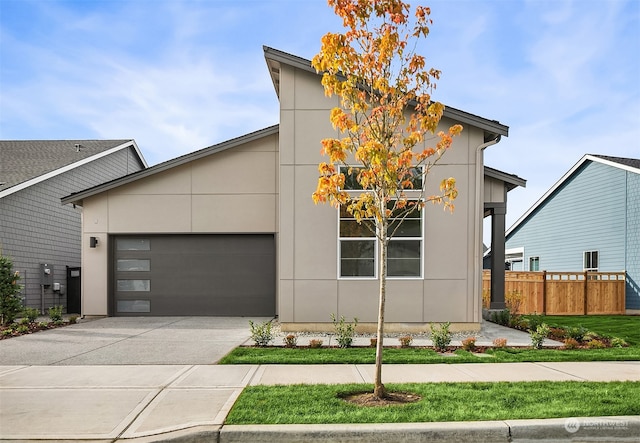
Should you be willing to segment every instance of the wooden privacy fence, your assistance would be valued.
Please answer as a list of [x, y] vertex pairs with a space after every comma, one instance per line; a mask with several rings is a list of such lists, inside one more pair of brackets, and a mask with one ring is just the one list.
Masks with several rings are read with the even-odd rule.
[[[510, 293], [520, 293], [523, 297], [518, 310], [520, 314], [574, 315], [603, 314], [625, 314], [625, 272], [533, 272], [505, 271], [505, 298], [509, 298]], [[483, 292], [490, 291], [491, 285], [490, 277], [491, 270], [483, 270]]]

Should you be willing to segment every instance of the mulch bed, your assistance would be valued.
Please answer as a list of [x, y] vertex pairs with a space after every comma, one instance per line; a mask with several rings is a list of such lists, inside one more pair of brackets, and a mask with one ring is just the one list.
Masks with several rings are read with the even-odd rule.
[[412, 393], [400, 392], [388, 392], [386, 397], [382, 398], [377, 397], [371, 392], [363, 392], [361, 393], [353, 393], [341, 397], [344, 401], [361, 406], [372, 407], [376, 407], [400, 405], [417, 402], [422, 399], [420, 396]]
[[[0, 340], [8, 339], [34, 333], [45, 330], [53, 329], [66, 326], [73, 323], [67, 321], [61, 322], [51, 322], [34, 323], [30, 323], [25, 325], [27, 330], [23, 332], [18, 332], [18, 327], [22, 325], [16, 325], [16, 324], [9, 326], [0, 326]], [[7, 333], [4, 331], [9, 331], [10, 329], [11, 333]]]

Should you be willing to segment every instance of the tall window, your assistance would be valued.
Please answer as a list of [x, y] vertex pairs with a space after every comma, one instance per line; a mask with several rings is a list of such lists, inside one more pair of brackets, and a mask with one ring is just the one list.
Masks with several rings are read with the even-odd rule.
[[598, 251], [585, 251], [584, 254], [584, 271], [598, 271]]
[[529, 260], [529, 271], [539, 271], [539, 266], [540, 258], [538, 257], [530, 257]]
[[[373, 219], [364, 220], [360, 225], [345, 207], [341, 207], [339, 223], [339, 269], [340, 277], [349, 278], [376, 278], [378, 267], [378, 253], [379, 243], [374, 231]], [[401, 221], [400, 214], [393, 214], [389, 226], [389, 233], [394, 235], [390, 240], [387, 252], [387, 273], [389, 277], [422, 277], [422, 248], [423, 240], [422, 211], [414, 210]], [[350, 175], [345, 167], [342, 171], [345, 175], [345, 189], [362, 191], [356, 179], [357, 168], [353, 168]], [[420, 190], [422, 183], [421, 175], [417, 169], [414, 179], [414, 189]]]

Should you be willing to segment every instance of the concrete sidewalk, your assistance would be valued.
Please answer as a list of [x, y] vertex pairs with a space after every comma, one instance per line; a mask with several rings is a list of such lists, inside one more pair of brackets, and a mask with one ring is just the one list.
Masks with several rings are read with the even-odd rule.
[[[0, 366], [0, 437], [7, 441], [47, 440], [52, 441], [210, 441], [231, 442], [252, 441], [440, 441], [516, 441], [520, 439], [543, 438], [565, 441], [581, 439], [636, 441], [640, 431], [640, 417], [502, 421], [491, 422], [349, 425], [223, 426], [225, 417], [245, 386], [302, 383], [372, 383], [373, 365], [229, 365], [22, 366]], [[640, 362], [570, 362], [566, 363], [501, 363], [410, 365], [383, 365], [384, 382], [493, 381], [577, 380], [584, 381], [640, 380]]]

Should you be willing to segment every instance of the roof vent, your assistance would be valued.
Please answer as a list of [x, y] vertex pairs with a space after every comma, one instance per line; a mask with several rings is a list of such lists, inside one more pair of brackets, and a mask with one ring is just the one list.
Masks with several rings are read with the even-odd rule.
[[76, 142], [75, 147], [76, 152], [80, 152], [82, 147], [82, 145], [78, 143], [77, 144]]

